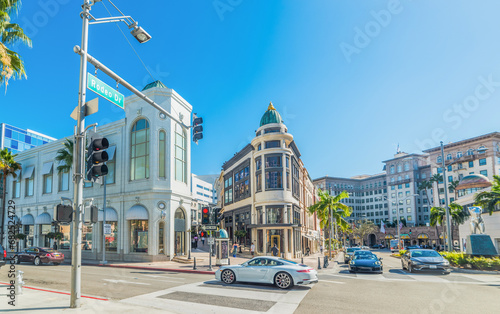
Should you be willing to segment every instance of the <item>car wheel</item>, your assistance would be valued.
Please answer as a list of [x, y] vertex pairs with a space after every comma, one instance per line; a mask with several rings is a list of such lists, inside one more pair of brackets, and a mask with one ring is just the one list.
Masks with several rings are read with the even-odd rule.
[[39, 266], [41, 263], [41, 262], [39, 257], [35, 257], [34, 261], [33, 262], [35, 266]]
[[287, 289], [293, 286], [293, 280], [291, 276], [287, 273], [283, 272], [279, 272], [281, 273], [276, 274], [274, 281], [276, 286], [281, 289]]
[[445, 275], [449, 275], [450, 273], [450, 271], [446, 271], [442, 273]]
[[221, 275], [221, 279], [224, 283], [229, 284], [233, 284], [236, 280], [234, 272], [230, 270], [224, 270]]
[[20, 264], [20, 261], [18, 256], [14, 256], [14, 263], [16, 264]]

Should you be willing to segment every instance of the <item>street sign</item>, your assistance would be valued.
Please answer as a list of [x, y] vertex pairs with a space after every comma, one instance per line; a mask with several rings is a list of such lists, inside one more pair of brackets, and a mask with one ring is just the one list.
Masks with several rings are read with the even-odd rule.
[[208, 245], [213, 245], [215, 243], [215, 239], [213, 238], [208, 238]]
[[217, 229], [217, 225], [204, 225], [204, 229], [208, 231], [212, 230], [216, 231]]
[[104, 232], [105, 234], [109, 234], [113, 233], [111, 231], [111, 224], [104, 224]]
[[124, 96], [120, 93], [112, 88], [108, 85], [89, 73], [88, 72], [87, 84], [87, 88], [92, 91], [106, 99], [112, 103], [123, 109], [124, 107]]
[[[87, 102], [86, 102], [84, 106], [85, 110], [84, 109], [85, 115], [83, 116], [88, 116], [94, 113], [98, 112], [98, 98], [96, 98]], [[70, 116], [72, 118], [75, 120], [77, 120], [77, 112], [78, 106], [75, 108]]]

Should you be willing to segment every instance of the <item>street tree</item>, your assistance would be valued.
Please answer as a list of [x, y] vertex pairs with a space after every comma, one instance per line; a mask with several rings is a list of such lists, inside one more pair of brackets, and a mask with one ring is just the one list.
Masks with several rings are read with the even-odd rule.
[[60, 163], [58, 167], [57, 166], [58, 174], [65, 173], [70, 171], [73, 163], [73, 155], [74, 143], [71, 139], [66, 139], [66, 142], [63, 143], [64, 147], [58, 150], [55, 159], [57, 161]]
[[319, 201], [313, 205], [308, 208], [309, 213], [314, 214], [315, 212], [320, 222], [320, 226], [324, 231], [328, 230], [329, 238], [329, 252], [330, 258], [332, 258], [331, 247], [331, 239], [333, 235], [331, 231], [331, 227], [330, 221], [335, 220], [339, 226], [348, 225], [348, 222], [343, 218], [350, 216], [351, 212], [350, 207], [342, 203], [341, 204], [341, 200], [350, 196], [345, 190], [336, 196], [331, 196], [328, 191], [323, 191], [319, 188], [317, 194], [318, 192]]
[[357, 226], [353, 228], [353, 234], [359, 236], [361, 240], [361, 245], [363, 245], [365, 237], [370, 234], [378, 231], [378, 227], [373, 224], [373, 222], [369, 221], [366, 221], [362, 222]]
[[[453, 225], [457, 225], [462, 224], [468, 219], [469, 215], [468, 211], [461, 206], [455, 203], [451, 203], [449, 206], [450, 216], [452, 226]], [[446, 222], [446, 212], [445, 208], [441, 207], [432, 207], [430, 215], [430, 225], [436, 227], [436, 232], [439, 237], [438, 225], [444, 226]], [[453, 228], [451, 228], [451, 235], [453, 240]], [[440, 244], [442, 244], [441, 237], [440, 239]]]
[[454, 198], [456, 201], [457, 197], [457, 193], [456, 189], [459, 184], [460, 181], [459, 180], [455, 180], [453, 181], [448, 184], [448, 188], [450, 192], [454, 193]]
[[432, 190], [433, 185], [432, 181], [428, 180], [423, 180], [418, 186], [418, 190], [419, 192], [424, 191], [429, 205], [433, 204], [430, 199], [428, 190]]
[[21, 27], [15, 23], [11, 23], [11, 17], [19, 12], [21, 5], [21, 0], [0, 0], [0, 86], [5, 83], [7, 89], [9, 78], [27, 78], [23, 61], [18, 53], [8, 48], [18, 43], [23, 43], [30, 47], [32, 43], [30, 38], [26, 35]]
[[492, 187], [490, 191], [484, 191], [476, 194], [475, 199], [475, 203], [480, 206], [487, 210], [491, 216], [495, 210], [500, 203], [500, 175], [493, 175], [493, 183]]
[[16, 172], [22, 168], [20, 164], [15, 161], [16, 154], [13, 155], [7, 148], [2, 149], [4, 150], [0, 150], [0, 182], [2, 182], [2, 196], [1, 194], [2, 201], [1, 214], [0, 225], [1, 229], [0, 238], [0, 243], [3, 243], [4, 231], [4, 224], [6, 204], [6, 195], [7, 179], [10, 175], [15, 179], [17, 176]]

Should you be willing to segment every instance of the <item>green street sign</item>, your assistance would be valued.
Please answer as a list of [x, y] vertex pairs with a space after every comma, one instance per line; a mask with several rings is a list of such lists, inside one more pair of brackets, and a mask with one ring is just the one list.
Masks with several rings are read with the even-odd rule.
[[124, 96], [120, 93], [112, 88], [108, 85], [89, 73], [88, 72], [87, 84], [87, 88], [92, 91], [106, 99], [117, 106], [123, 109], [124, 107]]

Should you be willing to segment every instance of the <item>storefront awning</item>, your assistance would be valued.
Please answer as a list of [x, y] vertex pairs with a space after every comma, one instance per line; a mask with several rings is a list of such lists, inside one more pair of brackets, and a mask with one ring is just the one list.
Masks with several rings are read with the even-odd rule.
[[387, 234], [385, 237], [385, 239], [394, 239], [394, 236], [391, 234]]
[[423, 233], [418, 235], [418, 239], [428, 239], [429, 237], [427, 234]]
[[27, 167], [23, 173], [23, 179], [31, 178], [33, 174], [34, 170], [34, 166], [31, 166]]
[[35, 224], [49, 224], [49, 226], [52, 222], [52, 220], [49, 214], [47, 213], [43, 213], [39, 215], [38, 215], [36, 219], [35, 220]]
[[34, 219], [32, 215], [31, 214], [28, 214], [24, 215], [21, 219], [22, 226], [23, 225], [34, 225]]
[[401, 234], [401, 239], [410, 239], [410, 236], [407, 234]]
[[140, 205], [133, 205], [127, 212], [125, 216], [126, 221], [127, 220], [147, 220], [149, 219], [149, 215], [147, 209]]
[[[114, 222], [118, 221], [118, 219], [116, 211], [112, 208], [106, 208], [106, 221], [109, 222]], [[103, 213], [104, 212], [100, 211], [98, 213], [98, 221], [101, 221], [102, 223], [103, 217]]]

